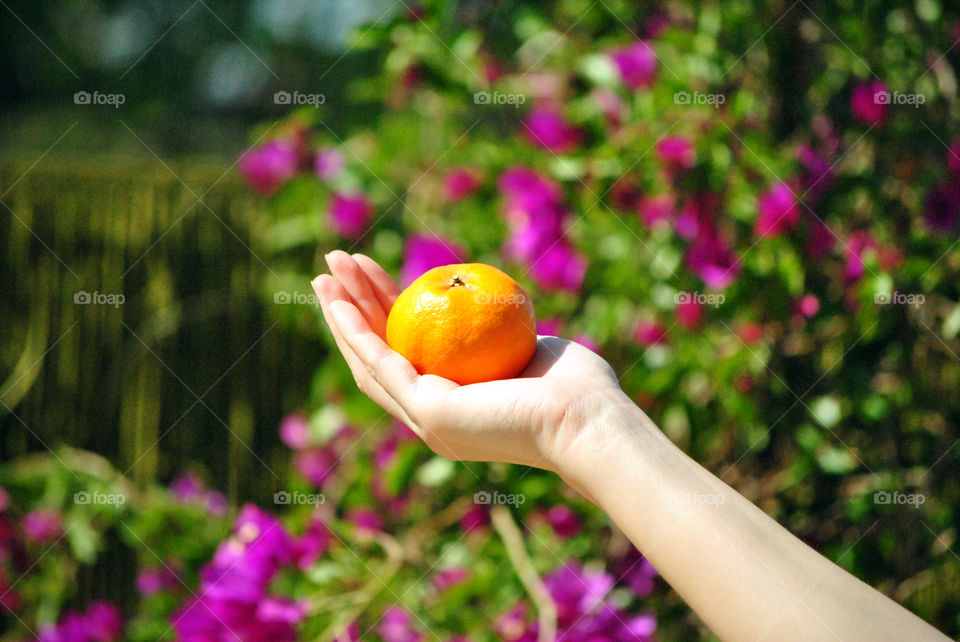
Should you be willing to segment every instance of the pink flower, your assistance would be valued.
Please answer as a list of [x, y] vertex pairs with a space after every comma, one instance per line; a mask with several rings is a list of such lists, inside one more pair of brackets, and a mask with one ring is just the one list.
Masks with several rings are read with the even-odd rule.
[[22, 522], [22, 527], [25, 535], [28, 540], [41, 544], [51, 543], [59, 539], [63, 533], [61, 516], [53, 509], [42, 508], [30, 512], [25, 515]]
[[437, 571], [431, 578], [433, 584], [440, 593], [467, 580], [469, 573], [467, 569], [462, 567], [452, 567]]
[[370, 533], [376, 531], [382, 531], [384, 527], [383, 521], [379, 514], [369, 509], [357, 508], [347, 511], [346, 515], [346, 519], [352, 523], [356, 528], [358, 532]]
[[934, 232], [942, 234], [950, 234], [954, 232], [960, 219], [960, 186], [951, 181], [935, 186], [927, 196], [924, 209], [924, 219], [928, 228]]
[[293, 557], [298, 567], [302, 570], [306, 570], [313, 566], [320, 557], [330, 548], [332, 541], [332, 536], [328, 528], [320, 519], [314, 518], [310, 522], [303, 536], [295, 539], [292, 550]]
[[623, 84], [632, 89], [639, 89], [648, 87], [652, 85], [657, 68], [657, 57], [652, 47], [644, 41], [640, 40], [628, 46], [612, 50], [609, 54], [618, 71]]
[[310, 484], [320, 488], [334, 472], [339, 459], [331, 447], [322, 447], [298, 451], [294, 457], [294, 466], [299, 473]]
[[532, 110], [527, 116], [524, 122], [523, 128], [525, 136], [533, 144], [557, 154], [561, 154], [570, 151], [579, 144], [581, 135], [579, 131], [568, 123], [561, 114], [549, 108], [540, 107]]
[[606, 88], [598, 87], [591, 92], [591, 96], [594, 102], [603, 114], [608, 123], [615, 126], [619, 125], [626, 116], [627, 109], [624, 102], [615, 91]]
[[960, 174], [960, 139], [958, 139], [953, 141], [948, 150], [947, 155], [947, 162], [950, 173], [955, 176]]
[[644, 197], [640, 200], [638, 207], [639, 216], [644, 225], [652, 228], [669, 222], [673, 216], [675, 204], [675, 196], [668, 194], [663, 194]]
[[851, 96], [851, 110], [855, 118], [862, 123], [871, 127], [883, 124], [889, 118], [889, 105], [890, 95], [884, 82], [876, 79], [859, 83], [854, 89]]
[[181, 586], [178, 578], [175, 572], [166, 566], [155, 568], [142, 570], [136, 577], [136, 586], [138, 593], [145, 597], [150, 597], [162, 591], [167, 591], [176, 589]]
[[696, 158], [693, 143], [687, 138], [683, 136], [668, 136], [660, 140], [656, 146], [656, 152], [660, 160], [666, 167], [669, 172], [673, 173], [690, 168], [694, 165]]
[[816, 152], [807, 145], [801, 145], [798, 151], [798, 159], [803, 169], [800, 180], [805, 195], [809, 195], [810, 199], [817, 200], [821, 198], [830, 186], [833, 180], [833, 175], [831, 167], [827, 159]]
[[806, 244], [807, 251], [812, 258], [817, 259], [827, 256], [833, 248], [835, 238], [833, 234], [826, 225], [821, 220], [811, 217], [808, 221], [808, 232]]
[[560, 320], [548, 318], [546, 319], [539, 319], [536, 326], [538, 335], [551, 336], [560, 336], [562, 325]]
[[634, 333], [634, 337], [638, 343], [645, 347], [651, 347], [655, 345], [660, 345], [668, 343], [667, 338], [667, 331], [662, 325], [655, 321], [645, 320], [641, 320], [637, 325]]
[[549, 509], [546, 516], [548, 522], [558, 536], [564, 538], [569, 538], [579, 533], [582, 527], [581, 521], [574, 511], [565, 505], [556, 505]]
[[776, 184], [768, 191], [758, 197], [758, 216], [755, 223], [755, 233], [760, 237], [777, 236], [793, 228], [799, 219], [800, 211], [797, 200], [788, 184], [782, 182]]
[[464, 251], [456, 244], [440, 237], [414, 234], [407, 239], [404, 248], [404, 262], [401, 271], [401, 284], [405, 287], [427, 271], [435, 267], [464, 262]]
[[860, 279], [865, 271], [866, 265], [863, 259], [864, 255], [870, 250], [876, 252], [878, 249], [878, 245], [874, 237], [868, 231], [858, 231], [851, 234], [847, 241], [845, 252], [846, 256], [846, 262], [844, 270], [844, 280], [847, 285], [854, 283]]
[[490, 516], [486, 506], [480, 504], [476, 504], [465, 512], [465, 514], [460, 518], [459, 523], [460, 527], [466, 532], [472, 532], [485, 527], [490, 523]]
[[300, 413], [292, 413], [285, 416], [282, 420], [279, 428], [279, 432], [281, 439], [285, 445], [294, 450], [302, 450], [308, 447], [310, 440], [310, 428], [306, 417]]
[[687, 296], [684, 300], [675, 305], [674, 311], [678, 324], [682, 327], [688, 330], [696, 329], [700, 324], [703, 312], [701, 303], [691, 297]]
[[474, 192], [479, 185], [479, 180], [473, 171], [462, 168], [458, 168], [450, 171], [445, 177], [443, 183], [443, 187], [444, 193], [447, 199], [453, 202], [461, 201]]
[[413, 617], [405, 608], [395, 605], [387, 608], [378, 625], [378, 631], [383, 642], [419, 642], [423, 639], [422, 635], [413, 629]]
[[330, 148], [319, 151], [315, 156], [314, 161], [314, 168], [316, 173], [319, 178], [325, 181], [330, 181], [337, 177], [341, 172], [345, 165], [345, 160], [342, 152], [335, 148]]
[[532, 278], [540, 287], [546, 290], [563, 290], [576, 293], [580, 290], [587, 267], [585, 259], [565, 242], [558, 242], [540, 254], [539, 258], [531, 265], [530, 272]]
[[335, 193], [331, 200], [329, 214], [331, 223], [336, 231], [343, 236], [357, 238], [363, 233], [372, 216], [373, 210], [372, 206], [364, 195], [360, 194], [350, 195]]
[[591, 337], [584, 333], [576, 334], [572, 339], [573, 341], [585, 347], [598, 354], [601, 353], [600, 345]]
[[280, 188], [285, 182], [295, 174], [299, 161], [299, 153], [295, 145], [289, 142], [280, 140], [273, 140], [261, 146], [252, 149], [243, 154], [239, 163], [239, 170], [253, 189], [261, 194], [270, 195]]
[[794, 308], [796, 313], [807, 318], [813, 317], [819, 311], [820, 305], [819, 300], [816, 296], [809, 294], [803, 297], [795, 303]]
[[740, 268], [739, 263], [735, 254], [722, 240], [714, 236], [705, 236], [696, 241], [687, 251], [686, 260], [689, 269], [698, 275], [707, 287], [718, 289], [723, 289], [730, 285], [739, 276]]

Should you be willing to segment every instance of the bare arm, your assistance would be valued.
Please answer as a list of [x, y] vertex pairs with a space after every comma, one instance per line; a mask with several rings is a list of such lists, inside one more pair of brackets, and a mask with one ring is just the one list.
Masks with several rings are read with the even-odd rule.
[[584, 347], [555, 337], [540, 337], [534, 359], [518, 379], [461, 386], [440, 377], [418, 374], [411, 364], [385, 344], [382, 334], [386, 316], [398, 292], [396, 284], [376, 263], [364, 256], [335, 252], [328, 256], [332, 276], [322, 275], [313, 282], [326, 319], [362, 391], [412, 428], [436, 452], [453, 459], [513, 462], [553, 470], [604, 510], [717, 635], [725, 640], [829, 640], [900, 641], [948, 640], [927, 623], [815, 552], [739, 494], [679, 450], [620, 389], [615, 375], [602, 359]]
[[594, 499], [711, 629], [723, 640], [781, 641], [798, 640], [944, 640], [948, 639], [920, 618], [818, 554], [742, 496], [680, 451], [628, 398], [588, 400], [576, 419], [583, 429], [558, 471], [570, 484]]

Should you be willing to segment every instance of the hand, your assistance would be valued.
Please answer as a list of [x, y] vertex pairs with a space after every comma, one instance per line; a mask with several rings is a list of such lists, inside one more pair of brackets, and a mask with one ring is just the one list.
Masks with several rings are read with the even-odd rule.
[[612, 370], [602, 358], [579, 344], [554, 337], [538, 337], [538, 346], [532, 361], [518, 378], [462, 386], [435, 375], [419, 375], [411, 363], [384, 343], [386, 318], [400, 290], [395, 282], [377, 263], [365, 255], [334, 251], [326, 257], [332, 275], [319, 275], [313, 282], [324, 316], [360, 390], [418, 434], [434, 452], [453, 460], [500, 461], [557, 470], [567, 452], [585, 425], [585, 419], [612, 399], [625, 399]]

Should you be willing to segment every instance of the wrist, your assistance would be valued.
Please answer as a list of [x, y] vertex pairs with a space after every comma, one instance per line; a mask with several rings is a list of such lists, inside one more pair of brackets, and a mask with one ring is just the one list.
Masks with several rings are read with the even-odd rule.
[[620, 389], [599, 391], [581, 396], [568, 407], [557, 429], [555, 442], [549, 457], [552, 469], [577, 491], [592, 498], [601, 490], [597, 486], [617, 475], [618, 465], [640, 464], [645, 443], [668, 441], [653, 422]]

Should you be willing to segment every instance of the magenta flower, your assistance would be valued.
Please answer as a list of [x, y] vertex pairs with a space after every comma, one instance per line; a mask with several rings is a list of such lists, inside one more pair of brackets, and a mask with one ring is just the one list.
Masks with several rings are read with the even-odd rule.
[[451, 567], [437, 571], [432, 577], [431, 581], [438, 592], [443, 592], [450, 588], [466, 581], [469, 576], [469, 571], [463, 567]]
[[223, 516], [226, 514], [228, 507], [227, 497], [218, 491], [211, 490], [206, 493], [204, 499], [204, 503], [208, 512], [215, 516]]
[[281, 421], [279, 428], [280, 437], [284, 444], [293, 450], [302, 450], [308, 447], [310, 443], [310, 429], [306, 416], [300, 413], [292, 413], [285, 416]]
[[40, 544], [46, 544], [58, 540], [63, 534], [63, 525], [61, 515], [53, 509], [43, 508], [26, 513], [22, 521], [22, 527], [26, 538], [30, 541]]
[[523, 125], [524, 135], [533, 144], [557, 154], [562, 154], [572, 150], [579, 144], [581, 136], [579, 131], [568, 123], [561, 114], [549, 108], [541, 107], [533, 109], [527, 116]]
[[806, 249], [811, 258], [818, 259], [827, 256], [833, 248], [835, 238], [833, 234], [826, 225], [821, 220], [811, 217], [808, 221], [808, 233], [806, 241]]
[[300, 537], [295, 539], [292, 550], [292, 555], [297, 566], [302, 570], [306, 570], [313, 566], [316, 562], [330, 547], [332, 543], [332, 536], [326, 525], [319, 518], [312, 518], [304, 534]]
[[688, 330], [693, 330], [699, 327], [703, 314], [703, 308], [700, 302], [689, 296], [675, 305], [674, 312], [677, 322], [680, 326]]
[[878, 249], [878, 245], [874, 237], [867, 231], [858, 231], [852, 233], [848, 239], [845, 250], [846, 262], [844, 269], [844, 282], [849, 285], [856, 282], [861, 278], [866, 268], [864, 257], [868, 251], [876, 252]]
[[377, 531], [383, 531], [384, 527], [383, 519], [374, 510], [358, 508], [347, 510], [346, 519], [352, 523], [360, 533], [369, 533]]
[[295, 174], [299, 161], [299, 154], [295, 145], [287, 141], [273, 140], [259, 147], [254, 148], [244, 153], [239, 162], [239, 170], [253, 189], [261, 194], [270, 195], [276, 191], [290, 178]]
[[648, 227], [653, 228], [669, 222], [673, 217], [675, 205], [675, 197], [667, 194], [644, 197], [640, 200], [638, 207], [638, 213], [643, 224]]
[[268, 640], [279, 642], [293, 642], [296, 638], [295, 625], [305, 618], [305, 606], [287, 598], [268, 595], [267, 591], [276, 573], [294, 561], [294, 540], [277, 520], [252, 505], [245, 505], [238, 516], [231, 536], [218, 547], [211, 562], [200, 571], [201, 581], [198, 593], [170, 616], [179, 641], [190, 642], [238, 638], [243, 641]]
[[200, 500], [206, 488], [201, 480], [195, 473], [189, 472], [180, 475], [173, 480], [168, 487], [169, 491], [178, 502], [185, 503], [190, 503]]
[[794, 309], [797, 314], [807, 318], [813, 317], [819, 311], [820, 305], [819, 299], [815, 296], [809, 293], [794, 303]]
[[934, 187], [927, 196], [924, 209], [924, 219], [927, 226], [931, 231], [941, 234], [950, 234], [956, 231], [958, 222], [960, 222], [960, 186], [953, 182], [947, 182]]
[[404, 288], [427, 271], [435, 267], [464, 262], [465, 252], [456, 244], [440, 237], [415, 234], [406, 239], [404, 250], [404, 261], [400, 275], [401, 284]]
[[180, 585], [177, 575], [169, 568], [165, 566], [149, 569], [145, 569], [139, 572], [136, 578], [136, 587], [139, 594], [145, 597], [150, 597], [162, 591], [167, 591], [177, 589]]
[[598, 354], [601, 353], [600, 345], [590, 336], [584, 333], [580, 333], [571, 338], [573, 341], [585, 347]]
[[594, 102], [603, 114], [608, 123], [615, 126], [620, 124], [626, 116], [627, 108], [624, 102], [616, 92], [608, 88], [598, 87], [591, 92], [591, 96]]
[[500, 639], [508, 641], [514, 641], [522, 639], [526, 634], [528, 610], [525, 604], [519, 603], [503, 614], [497, 619], [494, 630]]
[[475, 191], [479, 184], [479, 180], [473, 171], [462, 168], [457, 168], [450, 171], [445, 177], [443, 183], [443, 189], [445, 197], [452, 202], [457, 202], [466, 198]]
[[71, 611], [66, 612], [58, 624], [44, 627], [37, 638], [37, 642], [112, 642], [121, 638], [124, 626], [122, 617], [116, 607], [108, 602], [99, 600], [90, 603], [86, 612], [82, 613]]
[[582, 285], [587, 266], [586, 262], [582, 255], [576, 252], [566, 242], [558, 242], [542, 253], [531, 266], [530, 273], [534, 281], [542, 288], [546, 290], [562, 290], [570, 292], [578, 292]]
[[486, 527], [490, 522], [490, 516], [486, 506], [477, 504], [466, 511], [464, 515], [460, 518], [459, 523], [462, 530], [469, 533]]
[[652, 47], [644, 41], [640, 40], [628, 46], [612, 50], [609, 54], [618, 71], [623, 84], [632, 89], [639, 89], [646, 88], [652, 85], [657, 69], [657, 57]]
[[687, 251], [686, 262], [690, 270], [697, 274], [707, 287], [718, 289], [723, 289], [730, 285], [739, 276], [740, 268], [736, 255], [722, 240], [714, 236], [705, 236], [696, 241]]
[[668, 343], [667, 338], [667, 329], [656, 321], [646, 320], [641, 320], [637, 325], [634, 334], [634, 339], [644, 347], [651, 347], [655, 345], [660, 345]]
[[328, 148], [318, 152], [314, 158], [314, 168], [317, 175], [321, 180], [330, 181], [336, 178], [342, 171], [345, 165], [345, 160], [342, 152], [335, 148]]
[[948, 149], [947, 155], [947, 163], [949, 171], [952, 175], [957, 176], [960, 172], [960, 138], [952, 142]]
[[619, 582], [628, 585], [638, 597], [645, 597], [654, 591], [655, 585], [655, 579], [658, 574], [653, 565], [634, 548], [617, 564], [616, 573]]
[[557, 319], [546, 318], [544, 319], [538, 319], [536, 327], [538, 335], [549, 336], [560, 336], [562, 325], [561, 321]]
[[799, 220], [800, 210], [796, 197], [788, 184], [780, 182], [758, 197], [758, 216], [755, 223], [755, 233], [761, 238], [779, 235], [792, 229]]
[[328, 446], [324, 446], [300, 451], [294, 455], [294, 466], [300, 475], [310, 484], [320, 488], [334, 472], [336, 467], [339, 462], [339, 458], [332, 448]]
[[579, 533], [582, 528], [582, 524], [579, 518], [573, 510], [564, 505], [557, 505], [551, 507], [547, 512], [546, 517], [547, 521], [558, 536], [564, 538], [569, 538]]
[[378, 631], [383, 642], [420, 642], [424, 637], [413, 629], [413, 617], [405, 608], [395, 605], [387, 608], [378, 625]]
[[833, 182], [833, 175], [831, 167], [827, 159], [806, 145], [801, 145], [798, 151], [798, 159], [803, 169], [800, 176], [800, 183], [804, 191], [801, 196], [807, 195], [810, 200], [817, 201], [823, 196]]
[[881, 125], [889, 118], [890, 95], [884, 82], [876, 79], [859, 83], [854, 89], [851, 96], [851, 111], [855, 119], [866, 125], [873, 126]]
[[671, 174], [691, 168], [694, 164], [696, 159], [693, 143], [689, 139], [684, 136], [669, 136], [661, 139], [656, 146], [656, 152], [661, 162]]
[[335, 230], [344, 237], [357, 238], [362, 235], [372, 216], [373, 208], [365, 196], [361, 194], [355, 194], [351, 195], [335, 193], [332, 197], [329, 212], [330, 221]]

